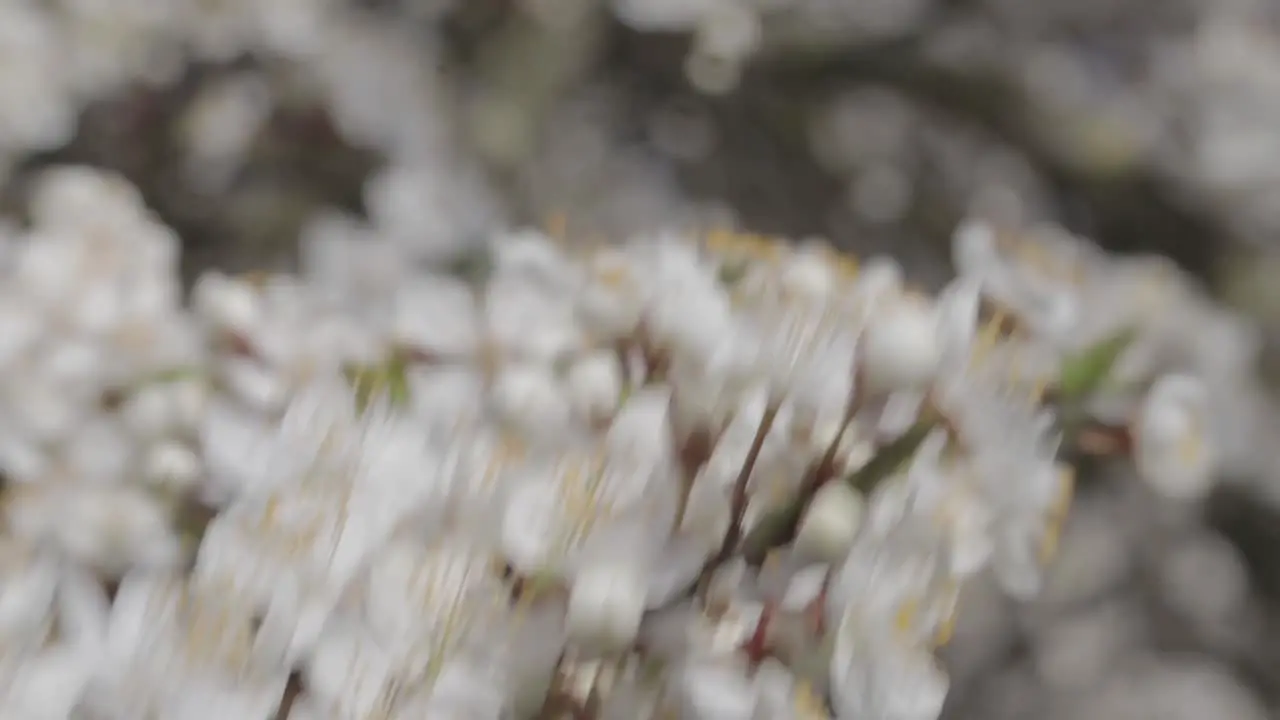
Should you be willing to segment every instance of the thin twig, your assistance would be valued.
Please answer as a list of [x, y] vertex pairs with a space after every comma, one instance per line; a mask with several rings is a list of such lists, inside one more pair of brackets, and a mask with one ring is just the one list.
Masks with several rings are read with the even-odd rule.
[[748, 488], [749, 482], [763, 448], [765, 440], [773, 426], [778, 410], [777, 406], [771, 403], [766, 408], [734, 485], [730, 502], [731, 518], [730, 523], [718, 551], [704, 566], [694, 587], [699, 595], [704, 594], [714, 571], [730, 558], [743, 535], [743, 527], [748, 501]]
[[765, 410], [743, 464], [736, 479], [731, 498], [731, 522], [716, 557], [717, 564], [724, 562], [733, 552], [743, 533], [743, 525], [748, 502], [748, 485], [763, 448], [764, 443], [772, 427], [778, 411], [776, 405], [770, 404]]

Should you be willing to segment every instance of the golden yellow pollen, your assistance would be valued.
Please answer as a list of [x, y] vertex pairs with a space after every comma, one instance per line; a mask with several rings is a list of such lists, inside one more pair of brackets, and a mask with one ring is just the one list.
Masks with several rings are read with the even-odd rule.
[[1192, 428], [1181, 437], [1177, 445], [1177, 456], [1180, 463], [1185, 466], [1191, 466], [1199, 463], [1204, 452], [1204, 444], [1203, 436], [1198, 427], [1193, 424]]
[[974, 362], [979, 363], [988, 359], [998, 344], [1001, 336], [1001, 329], [1007, 316], [1006, 312], [1001, 308], [997, 308], [994, 312], [992, 318], [983, 325], [973, 343], [972, 354]]
[[1048, 391], [1049, 383], [1048, 378], [1042, 376], [1036, 378], [1033, 382], [1029, 391], [1029, 399], [1034, 403], [1042, 403]]
[[859, 261], [855, 257], [838, 252], [833, 252], [833, 264], [839, 276], [844, 279], [849, 280], [856, 278], [859, 273], [860, 267]]
[[1042, 564], [1049, 564], [1056, 554], [1062, 531], [1066, 521], [1074, 492], [1075, 478], [1073, 469], [1066, 466], [1060, 466], [1058, 475], [1059, 485], [1057, 493], [1047, 515], [1046, 530], [1040, 545], [1038, 556]]
[[604, 458], [597, 455], [589, 460], [589, 467], [584, 467], [585, 463], [575, 460], [562, 473], [559, 484], [564, 510], [568, 521], [568, 529], [560, 544], [562, 549], [566, 549], [579, 539], [589, 534], [599, 520], [610, 518], [614, 512], [614, 502], [606, 496], [605, 487], [608, 483]]
[[734, 246], [736, 234], [730, 231], [724, 230], [712, 230], [705, 236], [705, 244], [708, 250], [715, 252], [723, 252], [731, 250]]
[[221, 604], [211, 605], [188, 591], [183, 596], [179, 602], [188, 620], [186, 628], [187, 650], [196, 662], [209, 661], [226, 664], [232, 668], [239, 668], [247, 664], [253, 643], [253, 636], [247, 619], [233, 615], [230, 608]]
[[731, 255], [740, 255], [754, 260], [771, 261], [778, 259], [782, 253], [782, 247], [780, 243], [764, 236], [723, 230], [714, 230], [707, 234], [705, 241], [705, 247], [712, 252]]
[[919, 614], [919, 601], [913, 598], [906, 601], [899, 607], [894, 619], [894, 626], [896, 631], [901, 634], [909, 634], [915, 625]]
[[615, 266], [602, 268], [597, 273], [597, 278], [604, 286], [615, 289], [626, 285], [629, 279], [629, 275], [624, 268]]
[[823, 701], [814, 690], [810, 682], [802, 680], [795, 685], [794, 706], [796, 717], [802, 720], [829, 720], [830, 716]]
[[958, 613], [952, 612], [942, 622], [936, 632], [934, 638], [934, 646], [940, 648], [946, 646], [953, 639]]

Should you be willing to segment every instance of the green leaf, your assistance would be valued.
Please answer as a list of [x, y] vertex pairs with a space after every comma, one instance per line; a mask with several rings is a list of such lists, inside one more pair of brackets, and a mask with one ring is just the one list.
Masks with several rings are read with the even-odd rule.
[[1065, 359], [1062, 365], [1057, 387], [1059, 398], [1065, 403], [1076, 403], [1087, 398], [1099, 389], [1107, 381], [1119, 359], [1137, 337], [1136, 329], [1126, 328], [1084, 350], [1078, 354]]
[[879, 450], [876, 455], [857, 471], [845, 480], [854, 488], [864, 494], [871, 492], [885, 479], [897, 472], [904, 464], [912, 458], [921, 444], [936, 427], [932, 422], [919, 422], [896, 439]]
[[394, 356], [381, 365], [369, 366], [350, 366], [344, 370], [344, 374], [353, 391], [357, 409], [363, 413], [378, 397], [386, 396], [394, 407], [401, 407], [409, 400], [409, 387], [406, 361], [398, 356]]
[[474, 285], [483, 285], [488, 279], [494, 270], [494, 259], [489, 247], [482, 245], [464, 251], [447, 266], [448, 273]]
[[[932, 421], [922, 421], [885, 446], [861, 468], [844, 480], [865, 495], [895, 472], [914, 455], [920, 445], [936, 426]], [[806, 497], [797, 497], [785, 506], [769, 513], [751, 530], [742, 542], [742, 555], [750, 564], [757, 565], [763, 562], [770, 550], [784, 545], [793, 540], [806, 504]]]
[[770, 512], [748, 533], [742, 543], [742, 555], [749, 564], [762, 565], [770, 550], [788, 543], [796, 532], [804, 504], [799, 498], [784, 507]]
[[718, 272], [718, 279], [720, 283], [726, 286], [733, 286], [740, 282], [746, 276], [748, 269], [748, 264], [744, 261], [733, 261], [722, 264]]

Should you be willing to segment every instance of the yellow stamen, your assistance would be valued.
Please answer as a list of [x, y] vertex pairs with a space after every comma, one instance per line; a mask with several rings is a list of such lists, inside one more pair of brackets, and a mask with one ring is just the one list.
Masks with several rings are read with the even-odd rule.
[[1006, 311], [1002, 308], [996, 308], [991, 319], [984, 324], [974, 341], [973, 350], [973, 359], [975, 363], [981, 363], [989, 358], [998, 344], [1001, 336], [1001, 329], [1007, 317]]
[[626, 285], [629, 279], [629, 275], [624, 267], [602, 267], [597, 273], [597, 279], [605, 286], [614, 289], [620, 288]]
[[1041, 376], [1034, 380], [1029, 392], [1030, 400], [1034, 403], [1038, 404], [1043, 402], [1048, 390], [1050, 384], [1048, 378]]
[[1038, 557], [1041, 563], [1046, 565], [1050, 563], [1056, 555], [1062, 532], [1065, 525], [1074, 491], [1074, 469], [1062, 466], [1059, 470], [1059, 488], [1053, 503], [1049, 509], [1046, 521], [1046, 530], [1039, 547]]
[[1202, 434], [1197, 427], [1193, 427], [1190, 432], [1185, 433], [1178, 443], [1177, 448], [1178, 462], [1184, 466], [1192, 466], [1199, 463], [1203, 454], [1205, 444]]
[[794, 708], [798, 720], [826, 720], [830, 718], [823, 701], [814, 690], [811, 684], [807, 681], [801, 680], [795, 685]]
[[941, 648], [949, 644], [954, 635], [956, 625], [957, 613], [953, 612], [943, 620], [935, 634], [934, 641], [935, 647]]
[[896, 631], [902, 634], [909, 634], [914, 627], [918, 618], [919, 612], [919, 602], [915, 599], [909, 599], [900, 606], [895, 616], [894, 624]]

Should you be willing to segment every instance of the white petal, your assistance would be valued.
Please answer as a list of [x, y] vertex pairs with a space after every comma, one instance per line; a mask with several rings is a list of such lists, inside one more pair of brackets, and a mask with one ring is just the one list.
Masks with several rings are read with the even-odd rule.
[[682, 716], [697, 720], [753, 720], [759, 703], [758, 691], [739, 668], [715, 664], [698, 664], [684, 669], [679, 676], [680, 701], [682, 708]]

